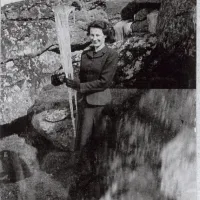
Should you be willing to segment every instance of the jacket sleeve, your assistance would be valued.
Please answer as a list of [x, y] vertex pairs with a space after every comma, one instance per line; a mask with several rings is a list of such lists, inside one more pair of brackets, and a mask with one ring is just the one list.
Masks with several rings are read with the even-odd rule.
[[92, 81], [90, 82], [80, 83], [80, 92], [83, 93], [88, 93], [102, 91], [109, 87], [111, 84], [117, 68], [118, 55], [117, 52], [113, 51], [112, 51], [108, 57], [106, 62], [103, 68], [100, 76], [98, 80]]

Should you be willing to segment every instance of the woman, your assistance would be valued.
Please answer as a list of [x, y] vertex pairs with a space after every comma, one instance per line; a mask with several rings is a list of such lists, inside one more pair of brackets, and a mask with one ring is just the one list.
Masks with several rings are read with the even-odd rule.
[[[78, 99], [80, 99], [78, 105], [78, 118], [77, 135], [75, 149], [76, 153], [75, 154], [77, 158], [78, 163], [74, 163], [76, 167], [74, 169], [80, 171], [81, 168], [80, 165], [86, 165], [83, 157], [87, 156], [91, 166], [90, 171], [93, 175], [90, 177], [94, 177], [98, 176], [98, 158], [96, 157], [99, 153], [95, 153], [99, 146], [101, 146], [102, 141], [100, 133], [100, 128], [103, 124], [101, 118], [103, 109], [105, 105], [111, 103], [111, 94], [109, 89], [108, 89], [111, 84], [116, 71], [118, 58], [117, 52], [109, 48], [105, 43], [108, 40], [110, 40], [110, 27], [106, 22], [102, 21], [93, 21], [88, 27], [87, 33], [91, 41], [91, 45], [85, 50], [83, 52], [81, 56], [81, 63], [80, 68], [79, 79], [70, 80], [69, 78], [65, 78], [66, 85], [78, 91]], [[76, 196], [77, 191], [76, 188], [70, 190], [71, 196], [75, 195], [74, 199], [77, 199]], [[95, 188], [100, 188], [100, 180], [98, 179]], [[95, 195], [99, 197], [101, 192], [94, 191]], [[58, 84], [53, 81], [52, 84], [56, 85], [60, 85], [58, 80]], [[99, 191], [101, 189], [96, 189]]]
[[82, 53], [79, 77], [80, 80], [73, 80], [66, 78], [66, 85], [71, 88], [76, 89], [78, 93], [82, 95], [83, 99], [81, 103], [83, 108], [82, 109], [82, 117], [79, 116], [79, 132], [77, 138], [76, 146], [76, 150], [81, 150], [86, 144], [92, 135], [98, 132], [98, 122], [101, 116], [101, 113], [105, 105], [111, 102], [111, 94], [109, 89], [108, 89], [111, 84], [116, 71], [117, 65], [118, 56], [116, 52], [108, 47], [105, 43], [109, 36], [109, 26], [106, 22], [102, 21], [93, 21], [88, 27], [87, 33], [91, 41], [90, 47]]

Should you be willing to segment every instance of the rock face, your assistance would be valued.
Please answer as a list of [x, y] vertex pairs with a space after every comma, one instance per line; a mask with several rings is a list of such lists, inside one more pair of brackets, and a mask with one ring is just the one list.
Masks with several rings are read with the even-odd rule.
[[46, 85], [50, 83], [50, 76], [60, 65], [60, 56], [54, 52], [48, 51], [39, 56], [33, 57], [35, 58], [28, 57], [17, 59], [15, 59], [4, 64], [2, 64], [2, 86], [4, 89], [0, 100], [1, 102], [1, 124], [9, 123], [18, 118], [26, 115], [29, 108], [33, 105], [36, 98], [42, 88]]
[[[31, 173], [32, 173], [39, 168], [36, 156], [37, 152], [37, 150], [33, 147], [27, 144], [26, 143], [24, 139], [19, 137], [16, 135], [12, 135], [12, 136], [4, 138], [5, 139], [0, 140], [0, 152], [4, 151], [8, 151], [16, 153], [26, 164]], [[17, 162], [12, 164], [16, 165], [19, 164], [20, 166], [20, 163]], [[18, 166], [14, 166], [14, 168], [21, 168]]]
[[65, 187], [69, 187], [70, 185], [74, 185], [75, 179], [77, 176], [77, 174], [74, 174], [73, 170], [74, 168], [74, 164], [72, 159], [73, 155], [72, 152], [51, 152], [45, 156], [42, 162], [41, 167], [42, 171], [44, 171], [48, 174], [51, 174], [52, 178], [62, 183]]
[[12, 21], [4, 22], [2, 28], [2, 37], [3, 35], [4, 39], [2, 42], [2, 57], [3, 61], [8, 61], [6, 60], [15, 59], [24, 56], [30, 56], [34, 57], [38, 54], [40, 54], [51, 46], [55, 44], [56, 38], [54, 23], [49, 20], [47, 20], [42, 22], [36, 21], [30, 22], [16, 21]]
[[50, 122], [45, 119], [48, 117], [49, 117], [50, 113], [55, 112], [62, 114], [62, 112], [65, 110], [47, 110], [49, 111], [44, 111], [38, 114], [33, 117], [32, 122], [33, 126], [37, 131], [39, 133], [51, 141], [56, 146], [57, 146], [62, 149], [68, 149], [73, 150], [74, 138], [74, 133], [72, 124], [71, 119], [70, 112], [71, 111], [67, 110], [68, 114], [66, 117], [67, 119], [60, 120], [55, 123], [56, 122]]
[[[195, 27], [195, 7], [196, 9], [195, 1], [188, 2], [184, 1], [180, 5], [179, 1], [168, 1], [151, 3], [138, 3], [132, 2], [122, 9], [121, 16], [122, 14], [122, 19], [128, 19], [135, 20], [142, 19], [142, 15], [145, 10], [150, 13], [150, 10], [157, 9], [149, 14], [147, 16], [148, 27], [145, 28], [152, 33], [155, 33], [158, 38], [158, 42], [153, 51], [151, 51], [150, 55], [144, 62], [144, 64], [135, 80], [130, 79], [128, 83], [120, 83], [126, 87], [149, 88], [196, 88], [196, 72], [195, 68], [196, 66], [195, 62], [196, 58], [195, 54], [196, 50], [195, 36], [196, 32]], [[132, 25], [132, 30], [139, 32], [145, 27], [141, 24], [146, 22], [144, 21], [135, 21]], [[134, 33], [131, 37], [135, 37]]]
[[[126, 87], [161, 88], [196, 88], [196, 69], [195, 71], [196, 66], [195, 62], [196, 58], [196, 31], [195, 27], [196, 21], [196, 14], [195, 16], [196, 5], [195, 1], [187, 2], [185, 1], [181, 3], [177, 1], [170, 1], [152, 2], [130, 2], [127, 6], [123, 8], [121, 14], [123, 19], [137, 20], [132, 25], [132, 30], [138, 32], [144, 31], [144, 27], [148, 25], [145, 29], [152, 33], [156, 34], [158, 38], [158, 42], [156, 48], [152, 51], [150, 55], [144, 62], [142, 69], [136, 79], [137, 80], [130, 79], [128, 83], [124, 82], [120, 83]], [[147, 16], [147, 24], [145, 24], [144, 17], [145, 11], [150, 12]], [[134, 33], [131, 37], [135, 37]], [[142, 19], [144, 21], [137, 21]]]
[[59, 182], [51, 178], [51, 176], [43, 172], [38, 172], [33, 176], [24, 180], [20, 181], [16, 183], [8, 184], [1, 187], [0, 192], [0, 196], [2, 200], [7, 200], [5, 199], [13, 200], [17, 200], [20, 198], [18, 197], [23, 198], [29, 200], [35, 199], [46, 200], [47, 198], [52, 199], [66, 200], [68, 196], [68, 194], [67, 189], [62, 186]]
[[[36, 132], [40, 134], [53, 143], [56, 147], [67, 150], [72, 150], [73, 148], [73, 142], [74, 138], [73, 134], [73, 130], [69, 108], [68, 95], [67, 87], [63, 85], [59, 87], [55, 87], [50, 85], [45, 87], [44, 87], [40, 94], [36, 100], [35, 104], [29, 110], [29, 117]], [[58, 121], [50, 121], [46, 120], [51, 114], [56, 111], [55, 116], [60, 112], [62, 114], [64, 110], [67, 114], [66, 113], [64, 117], [58, 119]]]
[[[162, 77], [162, 73], [172, 74], [175, 67], [177, 69], [176, 74], [174, 71], [174, 79], [181, 77], [179, 82], [183, 83], [176, 86], [184, 87], [195, 88], [195, 82], [196, 78], [195, 74], [196, 58], [196, 40], [195, 19], [195, 15], [196, 1], [186, 1], [180, 2], [175, 0], [169, 1], [162, 1], [160, 11], [158, 18], [157, 31], [158, 36], [158, 40], [161, 46], [164, 50], [160, 51], [160, 58], [157, 64], [157, 71]], [[166, 71], [162, 71], [165, 67]]]
[[141, 21], [146, 19], [147, 18], [148, 10], [145, 8], [140, 10], [134, 15], [134, 21]]
[[115, 48], [119, 53], [119, 57], [118, 68], [116, 73], [115, 80], [116, 87], [135, 88], [133, 87], [139, 88], [144, 86], [142, 84], [135, 85], [136, 80], [140, 77], [141, 70], [146, 67], [145, 66], [145, 62], [151, 54], [152, 50], [156, 47], [157, 42], [157, 38], [153, 35], [149, 34], [141, 34], [141, 35], [130, 38], [127, 41], [123, 42], [119, 42], [112, 45], [112, 48]]
[[[12, 7], [7, 10], [2, 10], [5, 15], [7, 20], [3, 21], [2, 28], [2, 37], [4, 38], [2, 41], [2, 59], [5, 63], [7, 60], [14, 59], [25, 56], [29, 56], [34, 57], [41, 54], [46, 50], [55, 45], [58, 44], [56, 32], [55, 27], [55, 23], [53, 20], [53, 11], [49, 8], [42, 14], [46, 17], [42, 17], [34, 13], [34, 20], [27, 13], [23, 18], [16, 14], [16, 17], [10, 17], [9, 13], [14, 14], [12, 13], [18, 9], [16, 7]], [[98, 10], [96, 9], [88, 11], [83, 8], [81, 11], [76, 11], [76, 19], [75, 24], [71, 23], [70, 26], [71, 42], [72, 46], [75, 45], [82, 45], [86, 43], [87, 39], [86, 33], [84, 29], [86, 29], [88, 23], [95, 19], [107, 19], [106, 13], [102, 10]], [[42, 9], [44, 5], [40, 5], [40, 8], [37, 4], [38, 9]], [[15, 9], [13, 12], [12, 8]]]
[[104, 10], [108, 13], [108, 17], [111, 22], [112, 23], [114, 24], [118, 22], [121, 18], [121, 14], [120, 14], [123, 7], [127, 5], [128, 3], [132, 1], [133, 0], [126, 0], [120, 1], [116, 0], [116, 1], [115, 1], [110, 0], [106, 1], [106, 10]]
[[[111, 22], [115, 22], [115, 20], [119, 21], [121, 18], [121, 13], [122, 9], [123, 9], [127, 8], [128, 10], [127, 16], [129, 15], [128, 20], [129, 19], [133, 19], [129, 14], [131, 14], [132, 17], [133, 15], [133, 13], [130, 13], [131, 8], [130, 4], [131, 5], [135, 5], [134, 6], [139, 3], [147, 4], [150, 3], [156, 5], [156, 4], [158, 5], [160, 4], [160, 0], [114, 0], [116, 1], [111, 0], [107, 0], [106, 3], [106, 10], [105, 10], [108, 14], [108, 16], [111, 21]], [[135, 14], [137, 15], [138, 14], [134, 13]]]
[[37, 160], [37, 150], [33, 147], [26, 143], [24, 139], [16, 135], [11, 135], [13, 136], [6, 137], [0, 140], [0, 186], [1, 184], [0, 191], [0, 198], [3, 200], [9, 199], [10, 200], [17, 200], [21, 198], [29, 200], [36, 199], [41, 199], [46, 200], [47, 198], [54, 199], [67, 199], [68, 195], [67, 189], [63, 187], [60, 183], [55, 180], [49, 175], [39, 170], [39, 164]]
[[133, 33], [136, 32], [148, 32], [148, 24], [147, 20], [143, 20], [142, 22], [137, 22], [137, 21], [132, 23], [131, 28]]
[[166, 48], [172, 47], [174, 44], [183, 40], [187, 37], [190, 38], [194, 33], [194, 29], [195, 25], [193, 16], [195, 5], [196, 7], [195, 1], [182, 1], [180, 4], [180, 1], [174, 0], [173, 1], [169, 0], [170, 1], [162, 1], [158, 20], [158, 26], [157, 26], [159, 37], [159, 42], [163, 42], [163, 46]]

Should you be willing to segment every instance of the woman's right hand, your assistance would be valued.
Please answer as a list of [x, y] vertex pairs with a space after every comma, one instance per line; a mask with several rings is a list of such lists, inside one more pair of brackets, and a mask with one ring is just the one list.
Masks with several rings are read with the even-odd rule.
[[66, 77], [62, 67], [59, 68], [59, 69], [55, 71], [53, 75], [51, 77], [51, 84], [55, 86], [58, 86], [64, 84], [62, 83], [66, 83], [65, 82]]
[[65, 78], [66, 85], [71, 88], [76, 90], [80, 90], [80, 80], [78, 79]]

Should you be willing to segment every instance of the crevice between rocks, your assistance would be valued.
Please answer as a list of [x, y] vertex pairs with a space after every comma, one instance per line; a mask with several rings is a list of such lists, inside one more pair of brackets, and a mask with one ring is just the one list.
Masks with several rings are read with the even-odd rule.
[[26, 116], [22, 116], [24, 117], [21, 117], [15, 120], [10, 123], [5, 124], [1, 125], [0, 126], [0, 138], [3, 138], [11, 135], [15, 133], [18, 134], [24, 132], [26, 132], [27, 125], [29, 124], [28, 121], [28, 117]]
[[[47, 51], [50, 51], [55, 53], [60, 54], [60, 50], [58, 44], [55, 44], [51, 45], [45, 49], [40, 52], [36, 53], [38, 54], [26, 55], [15, 58], [11, 58], [1, 62], [1, 64], [6, 64], [8, 62], [21, 59], [21, 58], [30, 57], [28, 58], [33, 58], [41, 55]], [[83, 50], [91, 43], [89, 42], [87, 42], [83, 44], [79, 44], [71, 45], [71, 52], [73, 52]]]
[[32, 18], [24, 18], [10, 19], [7, 17], [5, 13], [4, 12], [6, 19], [6, 20], [11, 21], [23, 22], [32, 21], [40, 21], [47, 20], [51, 20], [55, 22], [55, 18], [54, 17], [42, 18], [34, 18], [36, 19]]

